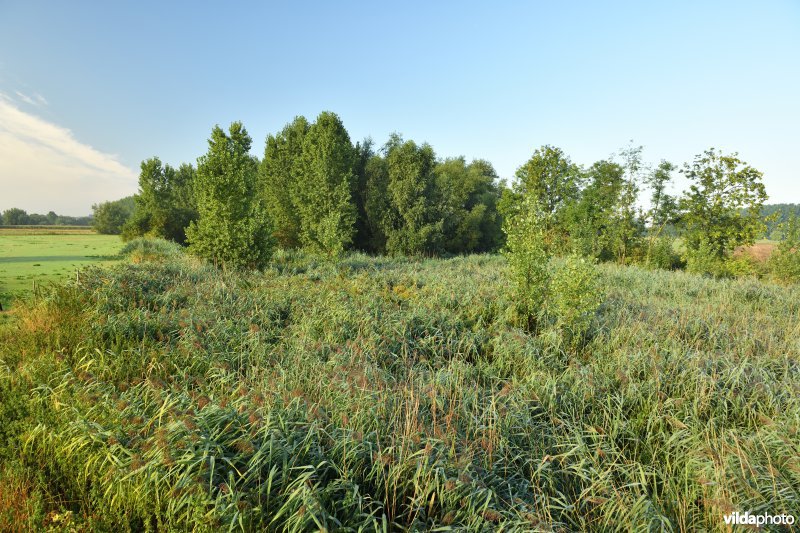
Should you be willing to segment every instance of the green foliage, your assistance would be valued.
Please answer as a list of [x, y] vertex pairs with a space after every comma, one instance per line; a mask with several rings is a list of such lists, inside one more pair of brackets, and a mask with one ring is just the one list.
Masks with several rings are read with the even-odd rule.
[[389, 179], [388, 163], [385, 158], [379, 155], [373, 155], [364, 166], [364, 192], [363, 204], [365, 220], [361, 224], [366, 227], [361, 233], [368, 235], [366, 243], [362, 242], [363, 249], [370, 252], [385, 253], [387, 239], [385, 231], [388, 225], [388, 216], [391, 211], [391, 201], [388, 193]]
[[552, 275], [548, 289], [548, 296], [547, 307], [548, 311], [555, 319], [555, 325], [563, 334], [570, 346], [576, 347], [583, 343], [589, 331], [596, 314], [604, 300], [604, 291], [601, 284], [599, 272], [593, 262], [584, 258], [573, 254], [567, 257], [563, 264], [556, 268]]
[[308, 121], [303, 116], [298, 116], [279, 133], [267, 137], [264, 156], [259, 168], [259, 176], [261, 191], [266, 209], [274, 227], [274, 236], [278, 244], [284, 248], [295, 248], [301, 245], [299, 213], [294, 203], [292, 194], [298, 186], [298, 177], [300, 170], [300, 159], [303, 149], [304, 140], [309, 129]]
[[447, 159], [437, 164], [434, 169], [438, 211], [443, 223], [441, 245], [443, 251], [452, 254], [482, 252], [496, 250], [501, 242], [501, 218], [497, 211], [500, 193], [496, 183], [498, 176], [489, 162], [481, 160], [476, 160], [467, 165], [464, 157]]
[[790, 219], [795, 216], [800, 217], [800, 204], [795, 204], [778, 203], [774, 204], [766, 204], [762, 206], [761, 213], [761, 217], [767, 227], [761, 237], [774, 240], [780, 240], [782, 231], [780, 226], [789, 222]]
[[162, 261], [175, 258], [182, 255], [182, 251], [181, 246], [172, 241], [158, 238], [146, 238], [140, 237], [127, 242], [120, 251], [120, 255], [124, 256], [134, 263], [138, 263], [146, 261]]
[[[370, 163], [376, 155], [373, 149], [373, 142], [371, 138], [367, 138], [355, 144], [354, 151], [354, 163], [353, 170], [354, 178], [351, 182], [351, 196], [354, 202], [356, 213], [355, 230], [352, 244], [355, 249], [371, 252], [377, 252], [381, 249], [375, 246], [383, 240], [382, 231], [378, 228], [379, 224], [371, 223], [368, 207], [370, 200], [370, 182], [374, 177], [370, 168]], [[385, 199], [385, 189], [379, 192]]]
[[582, 192], [579, 201], [571, 206], [566, 215], [573, 250], [581, 256], [592, 257], [605, 261], [615, 259], [615, 244], [618, 232], [616, 228], [618, 209], [625, 185], [625, 169], [614, 161], [603, 160], [593, 164], [585, 173], [585, 179], [588, 183]]
[[675, 241], [672, 237], [666, 236], [650, 236], [648, 240], [648, 247], [646, 259], [644, 264], [650, 267], [655, 268], [669, 270], [675, 270], [683, 267], [684, 263], [680, 255], [675, 249]]
[[271, 256], [273, 247], [271, 225], [257, 193], [257, 162], [249, 153], [251, 138], [240, 122], [233, 122], [230, 127], [228, 136], [218, 125], [213, 129], [207, 154], [199, 158], [195, 182], [195, 189], [199, 218], [187, 228], [186, 235], [192, 253], [228, 268], [263, 268]]
[[355, 154], [348, 134], [338, 116], [330, 112], [322, 112], [305, 136], [297, 174], [297, 185], [292, 190], [292, 201], [300, 222], [300, 236], [302, 244], [311, 251], [333, 257], [339, 255], [351, 244], [355, 229], [356, 209], [351, 195], [355, 176], [353, 172]]
[[550, 216], [534, 196], [526, 196], [517, 204], [515, 212], [506, 216], [503, 227], [506, 237], [504, 253], [508, 262], [512, 281], [516, 287], [516, 316], [529, 331], [536, 331], [545, 315], [545, 305], [548, 294], [550, 277], [549, 264], [550, 257], [547, 251], [546, 234], [548, 225], [547, 221]]
[[17, 208], [11, 208], [4, 211], [0, 216], [0, 224], [4, 225], [13, 226], [27, 225], [34, 226], [44, 225], [61, 226], [90, 226], [92, 222], [92, 216], [77, 217], [62, 215], [58, 215], [54, 212], [50, 211], [46, 214], [31, 213], [29, 214], [24, 210]]
[[412, 141], [404, 141], [398, 136], [394, 136], [386, 145], [388, 176], [388, 198], [389, 210], [383, 218], [383, 231], [387, 239], [387, 252], [393, 255], [409, 255], [432, 254], [438, 250], [443, 232], [443, 223], [437, 210], [434, 198], [435, 190], [435, 155], [431, 146], [427, 144], [419, 146]]
[[770, 257], [768, 266], [771, 276], [778, 281], [785, 283], [800, 283], [800, 215], [794, 215], [785, 222], [778, 226], [777, 231], [778, 235], [781, 239], [776, 249]]
[[510, 277], [515, 286], [515, 314], [517, 323], [521, 323], [529, 332], [535, 333], [543, 331], [545, 325], [552, 324], [561, 334], [571, 348], [578, 348], [586, 337], [595, 315], [604, 297], [599, 281], [599, 275], [593, 262], [575, 254], [569, 255], [563, 263], [555, 265], [548, 250], [547, 237], [553, 215], [535, 194], [526, 194], [513, 212], [506, 217], [504, 225], [506, 236], [505, 255], [509, 265]]
[[101, 234], [117, 235], [122, 233], [124, 227], [134, 214], [135, 210], [134, 197], [127, 197], [119, 200], [104, 202], [92, 206], [93, 212], [93, 216], [92, 225], [97, 232]]
[[123, 237], [127, 240], [145, 235], [170, 240], [182, 244], [186, 243], [186, 228], [199, 217], [194, 192], [195, 170], [190, 164], [183, 164], [177, 169], [163, 163], [156, 157], [142, 162], [139, 180], [139, 191], [135, 198], [136, 207], [133, 216], [123, 228]]
[[682, 220], [684, 226], [687, 265], [690, 271], [719, 275], [725, 272], [724, 265], [731, 255], [735, 247], [753, 244], [757, 236], [763, 232], [764, 226], [759, 214], [767, 195], [761, 179], [763, 174], [743, 162], [735, 155], [722, 155], [711, 149], [697, 156], [692, 164], [686, 164], [682, 171], [691, 182], [690, 189], [680, 201], [684, 214]]
[[2, 214], [2, 221], [4, 225], [25, 225], [30, 224], [30, 218], [28, 214], [25, 210], [18, 208], [8, 208]]
[[546, 145], [534, 151], [532, 157], [517, 170], [513, 187], [505, 193], [505, 197], [501, 202], [500, 212], [505, 216], [510, 216], [524, 197], [529, 196], [539, 203], [541, 210], [547, 215], [545, 233], [548, 249], [552, 251], [565, 251], [567, 241], [567, 230], [565, 222], [566, 213], [578, 199], [582, 179], [580, 168], [571, 162], [568, 156], [559, 148]]
[[516, 181], [514, 189], [517, 194], [521, 196], [530, 195], [540, 203], [543, 211], [557, 220], [560, 213], [566, 206], [577, 198], [580, 184], [580, 174], [577, 165], [573, 164], [568, 156], [559, 148], [548, 145], [544, 145], [535, 151], [530, 159], [516, 171]]

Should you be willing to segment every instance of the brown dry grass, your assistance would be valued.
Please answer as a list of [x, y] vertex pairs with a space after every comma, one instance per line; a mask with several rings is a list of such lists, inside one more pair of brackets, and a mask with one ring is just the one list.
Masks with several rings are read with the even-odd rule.
[[31, 501], [32, 486], [27, 482], [21, 480], [14, 476], [0, 476], [2, 480], [2, 486], [0, 486], [0, 530], [10, 532], [19, 532], [28, 531], [28, 526], [31, 522], [32, 515], [34, 512], [34, 506]]
[[737, 247], [734, 251], [734, 257], [749, 256], [759, 262], [766, 262], [775, 250], [776, 245], [772, 243], [758, 243], [747, 247]]

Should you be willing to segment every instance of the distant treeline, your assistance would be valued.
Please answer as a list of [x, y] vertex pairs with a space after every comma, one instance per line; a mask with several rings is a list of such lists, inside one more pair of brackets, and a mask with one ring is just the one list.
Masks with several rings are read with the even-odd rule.
[[0, 219], [0, 224], [8, 226], [36, 226], [40, 225], [77, 226], [90, 226], [92, 223], [92, 216], [76, 217], [55, 214], [52, 210], [46, 214], [28, 213], [24, 210], [19, 208], [11, 208], [4, 211]]

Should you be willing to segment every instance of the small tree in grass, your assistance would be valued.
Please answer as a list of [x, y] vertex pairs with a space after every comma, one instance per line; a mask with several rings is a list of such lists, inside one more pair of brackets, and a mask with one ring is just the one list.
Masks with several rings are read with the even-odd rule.
[[503, 228], [506, 235], [505, 255], [508, 261], [512, 279], [516, 286], [517, 305], [516, 309], [518, 317], [530, 331], [535, 331], [544, 315], [550, 277], [549, 266], [549, 256], [546, 250], [546, 243], [548, 227], [548, 213], [542, 208], [542, 204], [533, 196], [527, 194], [506, 219]]
[[769, 268], [773, 277], [779, 281], [786, 283], [796, 283], [800, 282], [800, 217], [793, 215], [789, 220], [779, 225], [778, 230], [781, 240], [769, 261]]
[[207, 154], [199, 158], [195, 186], [199, 219], [187, 228], [186, 233], [191, 252], [228, 268], [262, 268], [270, 258], [273, 250], [272, 229], [257, 191], [257, 161], [249, 153], [251, 139], [241, 122], [233, 122], [227, 135], [218, 125], [213, 129]]
[[548, 251], [547, 235], [550, 227], [548, 219], [551, 215], [533, 195], [526, 195], [505, 222], [506, 243], [505, 252], [516, 289], [517, 304], [516, 309], [517, 318], [529, 332], [538, 332], [546, 324], [551, 324], [560, 331], [570, 347], [577, 348], [586, 336], [590, 328], [592, 320], [603, 300], [603, 293], [597, 269], [592, 261], [577, 255], [570, 255], [562, 265], [554, 266]]
[[554, 271], [550, 284], [548, 309], [555, 321], [556, 327], [561, 330], [566, 340], [572, 347], [576, 347], [583, 341], [590, 329], [592, 321], [604, 298], [604, 293], [600, 284], [599, 273], [592, 260], [576, 255], [569, 255], [561, 267]]
[[689, 190], [681, 200], [684, 215], [686, 255], [687, 265], [690, 271], [720, 275], [726, 274], [726, 264], [736, 246], [751, 245], [764, 230], [764, 224], [759, 214], [767, 196], [762, 180], [762, 173], [738, 159], [737, 154], [723, 155], [712, 149], [697, 156], [692, 164], [686, 164], [682, 171], [692, 183]]

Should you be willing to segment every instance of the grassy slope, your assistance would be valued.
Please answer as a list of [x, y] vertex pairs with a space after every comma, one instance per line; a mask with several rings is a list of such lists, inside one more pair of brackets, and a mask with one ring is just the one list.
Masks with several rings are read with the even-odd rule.
[[113, 261], [122, 244], [118, 236], [96, 234], [92, 231], [85, 229], [60, 230], [59, 228], [29, 229], [0, 229], [0, 301], [5, 308], [10, 302], [11, 297], [31, 290], [35, 279], [38, 286], [50, 282], [62, 282], [74, 274], [76, 269], [93, 263]]
[[18, 312], [19, 323], [0, 337], [0, 415], [8, 423], [0, 434], [0, 461], [7, 460], [6, 485], [22, 495], [0, 512], [39, 524], [54, 501], [75, 512], [76, 520], [91, 527], [232, 527], [290, 529], [461, 526], [473, 529], [629, 529], [723, 530], [722, 515], [732, 510], [800, 514], [800, 323], [800, 290], [747, 281], [715, 281], [685, 274], [602, 266], [608, 297], [595, 326], [595, 336], [581, 353], [565, 353], [556, 330], [534, 338], [512, 327], [506, 319], [509, 302], [501, 257], [480, 257], [420, 262], [352, 257], [336, 268], [285, 256], [265, 275], [232, 275], [185, 262], [169, 265], [126, 265], [84, 276], [83, 286], [63, 289]]

